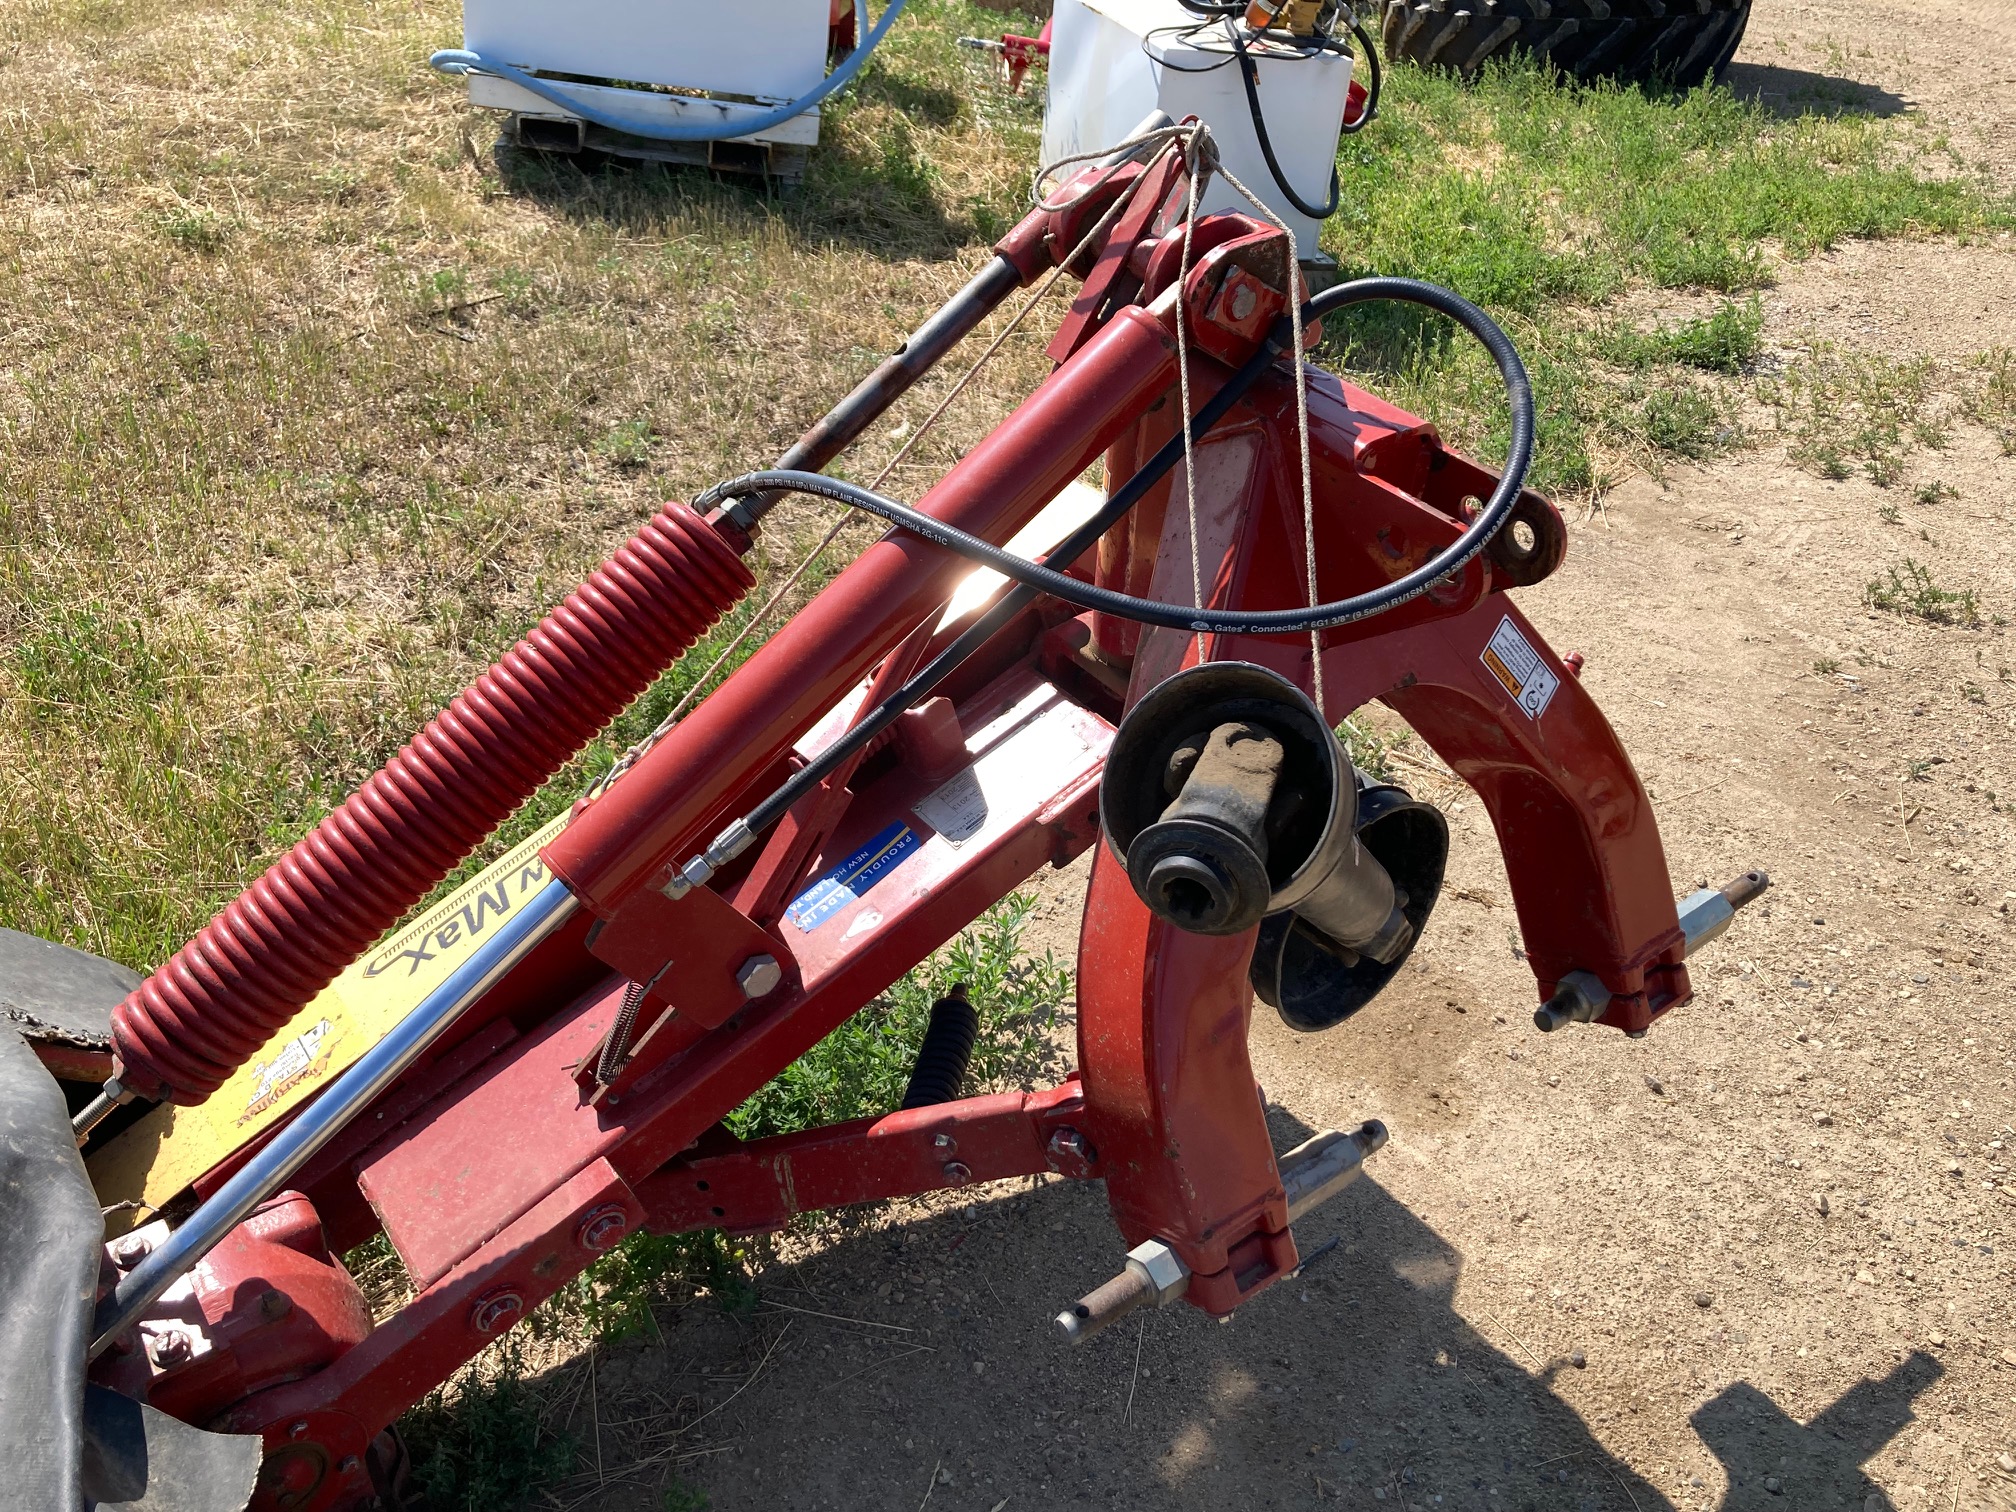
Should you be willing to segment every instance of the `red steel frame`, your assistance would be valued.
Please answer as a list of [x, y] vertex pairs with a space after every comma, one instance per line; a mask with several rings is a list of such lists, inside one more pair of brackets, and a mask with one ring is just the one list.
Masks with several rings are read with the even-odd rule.
[[[1038, 602], [955, 676], [926, 728], [884, 744], [801, 808], [722, 879], [675, 902], [659, 889], [674, 867], [802, 760], [818, 722], [882, 668], [884, 684], [919, 659], [964, 563], [913, 537], [892, 533], [871, 547], [545, 849], [544, 862], [580, 899], [582, 912], [296, 1179], [338, 1253], [383, 1228], [408, 1268], [417, 1294], [395, 1315], [339, 1351], [236, 1383], [236, 1398], [177, 1402], [185, 1415], [267, 1438], [260, 1506], [346, 1508], [371, 1495], [366, 1449], [376, 1434], [481, 1347], [634, 1229], [772, 1230], [802, 1211], [1052, 1170], [1104, 1181], [1124, 1244], [1163, 1239], [1193, 1272], [1187, 1300], [1220, 1314], [1255, 1295], [1297, 1262], [1281, 1183], [1247, 1053], [1250, 938], [1189, 935], [1151, 917], [1104, 846], [1094, 860], [1078, 960], [1078, 1072], [1048, 1092], [985, 1096], [743, 1145], [719, 1122], [764, 1083], [1032, 874], [1094, 845], [1100, 761], [1122, 710], [1147, 687], [1196, 658], [1252, 660], [1312, 686], [1308, 637], [1180, 636]], [[1500, 837], [1540, 997], [1571, 969], [1594, 973], [1614, 994], [1604, 1021], [1634, 1031], [1689, 995], [1673, 895], [1649, 800], [1601, 712], [1505, 595], [1558, 564], [1564, 532], [1550, 505], [1529, 494], [1519, 512], [1537, 542], [1524, 557], [1496, 549], [1397, 611], [1324, 634], [1324, 687], [1332, 720], [1375, 698], [1395, 709], [1479, 794]], [[1071, 351], [1052, 376], [920, 501], [920, 508], [992, 540], [1005, 540], [1102, 455], [1116, 484], [1176, 430], [1175, 299], [1189, 300], [1194, 402], [1203, 404], [1284, 306], [1278, 239], [1236, 216], [1199, 229], [1200, 263], [1177, 291], [1166, 220], [1136, 214], [1100, 264], [1101, 297], [1128, 278], [1147, 287], [1102, 317], [1081, 299]], [[1309, 405], [1321, 593], [1330, 600], [1392, 580], [1448, 545], [1495, 480], [1413, 417], [1313, 369]], [[1199, 448], [1198, 551], [1211, 604], [1247, 608], [1292, 607], [1306, 598], [1293, 375], [1285, 363], [1255, 386]], [[1112, 586], [1188, 601], [1189, 525], [1176, 470], [1076, 569]], [[781, 904], [897, 823], [917, 841], [881, 881], [811, 929], [794, 925]], [[1539, 652], [1561, 687], [1538, 719], [1518, 707], [1480, 657], [1506, 620]], [[977, 833], [940, 836], [916, 809], [944, 781], [946, 716], [957, 718], [952, 766], [971, 761], [988, 806]], [[653, 981], [634, 1058], [608, 1088], [583, 1087], [628, 980]], [[782, 963], [783, 984], [753, 1003], [722, 985], [754, 948]], [[171, 1380], [132, 1356], [108, 1356], [100, 1375], [141, 1396]], [[1257, 317], [1229, 320], [1235, 280], [1267, 296]]]

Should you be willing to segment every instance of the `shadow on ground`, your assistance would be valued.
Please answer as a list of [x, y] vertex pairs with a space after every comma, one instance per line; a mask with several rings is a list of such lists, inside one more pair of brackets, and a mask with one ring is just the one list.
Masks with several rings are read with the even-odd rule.
[[1765, 64], [1734, 62], [1727, 68], [1723, 81], [1738, 99], [1755, 102], [1775, 115], [1787, 118], [1810, 114], [1831, 116], [1854, 115], [1887, 118], [1902, 114], [1911, 107], [1904, 98], [1874, 86], [1843, 78]]
[[802, 181], [786, 183], [760, 175], [636, 160], [589, 150], [576, 154], [523, 149], [501, 136], [490, 158], [495, 172], [510, 192], [574, 221], [643, 235], [662, 228], [668, 219], [703, 209], [727, 219], [778, 223], [810, 244], [846, 243], [891, 261], [945, 258], [1003, 234], [1018, 206], [969, 203], [962, 214], [948, 214], [913, 123], [945, 127], [957, 118], [962, 102], [948, 91], [871, 69], [848, 110], [877, 109], [883, 117], [870, 131], [843, 132], [823, 121], [820, 144], [811, 150]]
[[[1222, 1324], [1179, 1305], [1068, 1352], [1050, 1334], [1056, 1308], [1105, 1277], [1119, 1253], [1100, 1187], [1054, 1184], [891, 1229], [857, 1231], [799, 1264], [765, 1269], [757, 1311], [737, 1319], [703, 1303], [661, 1316], [662, 1339], [601, 1350], [595, 1362], [599, 1428], [586, 1421], [573, 1363], [551, 1392], [576, 1401], [564, 1427], [584, 1443], [596, 1434], [605, 1487], [593, 1505], [618, 1512], [703, 1490], [715, 1512], [913, 1507], [929, 1489], [933, 1512], [1065, 1509], [1391, 1508], [1673, 1512], [1710, 1506], [1711, 1491], [1674, 1501], [1613, 1456], [1551, 1385], [1570, 1361], [1515, 1361], [1470, 1327], [1451, 1305], [1462, 1259], [1420, 1218], [1368, 1179], [1302, 1223], [1308, 1268]], [[1861, 1469], [1910, 1419], [1913, 1401], [1941, 1372], [1917, 1354], [1879, 1379], [1862, 1381], [1805, 1426], [1792, 1420], [1761, 1391], [1739, 1382], [1697, 1410], [1691, 1422], [1729, 1478], [1722, 1509], [1876, 1512], [1891, 1506]], [[1273, 1132], [1284, 1149], [1311, 1132], [1277, 1109]], [[1600, 1385], [1601, 1353], [1587, 1367]]]

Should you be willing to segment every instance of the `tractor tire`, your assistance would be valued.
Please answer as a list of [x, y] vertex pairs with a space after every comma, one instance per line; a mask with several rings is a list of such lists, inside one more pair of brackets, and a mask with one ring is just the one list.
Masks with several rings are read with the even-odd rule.
[[1630, 86], [1657, 83], [1688, 90], [1722, 74], [1742, 40], [1750, 9], [1749, 0], [1481, 0], [1386, 0], [1381, 31], [1387, 59], [1472, 75], [1490, 58], [1522, 50], [1582, 83], [1604, 77]]

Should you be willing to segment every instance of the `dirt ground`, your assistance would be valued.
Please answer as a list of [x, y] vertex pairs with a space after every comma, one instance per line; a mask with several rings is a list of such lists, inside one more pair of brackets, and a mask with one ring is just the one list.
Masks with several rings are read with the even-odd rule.
[[[1453, 782], [1416, 773], [1455, 830], [1450, 883], [1413, 968], [1367, 1012], [1324, 1037], [1296, 1037], [1259, 1010], [1252, 1049], [1282, 1145], [1375, 1115], [1393, 1130], [1368, 1179], [1297, 1227], [1304, 1254], [1341, 1243], [1222, 1325], [1179, 1305], [1068, 1354], [1051, 1336], [1051, 1315], [1114, 1270], [1121, 1256], [1100, 1189], [1055, 1181], [856, 1217], [791, 1246], [762, 1276], [763, 1305], [741, 1321], [700, 1306], [667, 1318], [665, 1341], [604, 1349], [566, 1424], [594, 1448], [610, 1484], [573, 1482], [562, 1503], [657, 1508], [670, 1469], [722, 1510], [1164, 1508], [1909, 1509], [2016, 1507], [2016, 1093], [2016, 881], [2009, 802], [2016, 796], [2016, 640], [1994, 617], [2016, 614], [2016, 465], [1983, 430], [1956, 421], [1944, 450], [1915, 453], [1899, 486], [1821, 481], [1768, 445], [1704, 468], [1627, 482], [1573, 530], [1567, 567], [1520, 601], [1559, 650], [1583, 650], [1592, 688], [1653, 789], [1677, 888], [1766, 867], [1776, 886], [1696, 963], [1697, 998], [1636, 1043], [1606, 1030], [1539, 1036], [1503, 870], [1481, 807]], [[1769, 101], [1923, 112], [2016, 183], [2016, 7], [1762, 0], [1730, 82]], [[1790, 270], [1764, 297], [1767, 339], [1955, 360], [2016, 338], [2016, 244], [1858, 244]], [[1935, 626], [1866, 608], [1862, 585], [1907, 554], [1982, 596], [1982, 627]], [[1073, 951], [1082, 866], [1048, 879], [1039, 944]], [[710, 1416], [669, 1442], [636, 1425], [683, 1400]], [[1935, 479], [1959, 494], [1923, 505], [1914, 491]]]

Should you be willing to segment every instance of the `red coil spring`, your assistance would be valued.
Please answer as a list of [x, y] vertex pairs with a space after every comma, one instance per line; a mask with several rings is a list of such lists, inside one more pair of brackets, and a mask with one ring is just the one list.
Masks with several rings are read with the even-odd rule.
[[402, 916], [752, 586], [754, 580], [733, 549], [684, 504], [672, 503], [659, 514], [399, 753], [118, 1006], [113, 1015], [118, 1077], [140, 1096], [198, 1104]]

